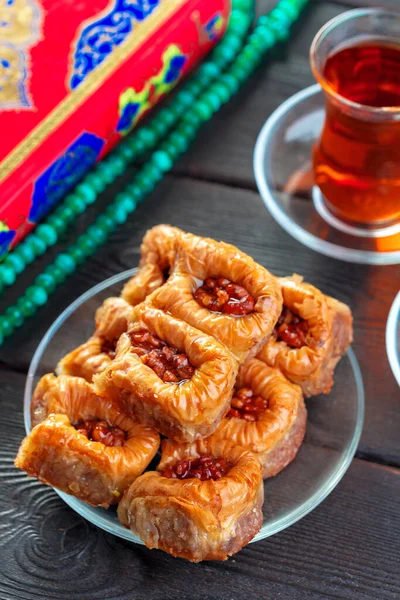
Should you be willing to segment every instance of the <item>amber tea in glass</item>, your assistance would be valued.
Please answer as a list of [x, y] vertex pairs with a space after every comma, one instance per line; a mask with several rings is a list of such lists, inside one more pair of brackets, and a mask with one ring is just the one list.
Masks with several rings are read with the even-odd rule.
[[311, 48], [311, 62], [314, 73], [324, 92], [326, 100], [326, 118], [321, 136], [314, 149], [313, 162], [315, 182], [321, 190], [326, 205], [337, 217], [354, 224], [368, 226], [384, 226], [400, 222], [400, 14], [379, 9], [366, 9], [347, 12], [328, 23], [317, 35]]

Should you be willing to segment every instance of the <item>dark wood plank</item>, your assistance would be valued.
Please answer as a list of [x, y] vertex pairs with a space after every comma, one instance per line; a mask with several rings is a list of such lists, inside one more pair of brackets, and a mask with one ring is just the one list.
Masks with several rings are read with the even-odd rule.
[[398, 266], [384, 268], [347, 264], [317, 254], [299, 244], [282, 231], [269, 215], [257, 193], [183, 178], [168, 177], [153, 194], [99, 252], [73, 275], [38, 313], [0, 349], [0, 360], [26, 373], [30, 359], [41, 337], [61, 311], [80, 294], [96, 283], [115, 273], [137, 265], [140, 241], [146, 229], [157, 223], [169, 222], [186, 230], [234, 243], [276, 274], [283, 275], [297, 272], [324, 291], [348, 303], [354, 311], [355, 323], [355, 348], [364, 374], [367, 400], [366, 419], [360, 451], [388, 462], [400, 464], [400, 448], [398, 442], [398, 425], [400, 413], [399, 393], [386, 357], [384, 335], [387, 314], [398, 287]]
[[[335, 491], [313, 512], [291, 528], [271, 538], [250, 545], [226, 563], [211, 562], [193, 565], [160, 552], [127, 543], [103, 532], [82, 519], [65, 505], [52, 490], [25, 476], [13, 467], [13, 459], [23, 434], [21, 396], [24, 379], [22, 375], [2, 372], [0, 376], [2, 393], [0, 403], [0, 437], [2, 441], [0, 469], [0, 600], [30, 600], [34, 598], [88, 600], [175, 600], [217, 600], [272, 598], [319, 600], [330, 598], [357, 600], [394, 600], [400, 596], [400, 577], [398, 567], [398, 541], [400, 533], [400, 471], [356, 460]], [[266, 483], [267, 501], [269, 487]]]

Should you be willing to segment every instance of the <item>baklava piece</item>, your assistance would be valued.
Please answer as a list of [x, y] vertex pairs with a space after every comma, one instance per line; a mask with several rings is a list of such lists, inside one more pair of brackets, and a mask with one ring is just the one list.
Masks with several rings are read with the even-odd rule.
[[281, 292], [275, 278], [266, 270], [245, 254], [233, 246], [223, 243], [189, 234], [182, 234], [175, 242], [176, 253], [174, 267], [167, 283], [153, 293], [149, 298], [154, 305], [208, 334], [213, 336], [230, 350], [237, 360], [241, 362], [255, 354], [271, 333], [280, 313], [282, 305]]
[[15, 461], [16, 466], [42, 482], [74, 496], [92, 505], [106, 507], [118, 503], [124, 490], [143, 472], [155, 455], [159, 446], [159, 435], [155, 430], [141, 424], [125, 410], [117, 398], [102, 399], [97, 396], [91, 384], [78, 377], [46, 375], [39, 383], [34, 394], [31, 408], [33, 429], [23, 441]]
[[118, 509], [118, 516], [122, 524], [130, 529], [141, 538], [148, 548], [157, 548], [176, 556], [195, 562], [203, 560], [223, 560], [237, 552], [253, 538], [262, 526], [263, 489], [260, 463], [251, 453], [226, 441], [201, 440], [194, 443], [176, 447], [172, 453], [163, 450], [161, 462], [157, 472], [146, 472], [125, 493]]
[[279, 368], [287, 378], [301, 387], [304, 395], [307, 397], [329, 392], [333, 385], [333, 374], [337, 363], [352, 341], [352, 315], [348, 306], [332, 298], [325, 296], [315, 287], [302, 281], [301, 277], [295, 276], [279, 279], [283, 298], [283, 309], [272, 334], [256, 357], [272, 367]]
[[94, 377], [94, 384], [98, 394], [107, 397], [115, 387], [123, 392], [126, 404], [139, 420], [154, 427], [164, 435], [182, 441], [191, 441], [210, 434], [214, 431], [229, 408], [230, 399], [237, 372], [237, 364], [229, 352], [213, 338], [177, 319], [144, 303], [137, 307], [134, 321], [126, 334], [122, 334], [117, 346], [115, 358], [106, 370]]

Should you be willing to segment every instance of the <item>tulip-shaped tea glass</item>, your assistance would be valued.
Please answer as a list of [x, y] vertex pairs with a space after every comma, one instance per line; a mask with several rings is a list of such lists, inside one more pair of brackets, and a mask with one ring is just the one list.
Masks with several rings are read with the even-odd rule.
[[264, 200], [276, 220], [295, 238], [315, 250], [340, 259], [361, 263], [392, 264], [400, 262], [400, 13], [378, 9], [360, 9], [343, 13], [326, 24], [317, 34], [312, 44], [310, 53], [311, 67], [318, 84], [304, 90], [283, 103], [266, 122], [257, 141], [254, 164], [257, 183]]

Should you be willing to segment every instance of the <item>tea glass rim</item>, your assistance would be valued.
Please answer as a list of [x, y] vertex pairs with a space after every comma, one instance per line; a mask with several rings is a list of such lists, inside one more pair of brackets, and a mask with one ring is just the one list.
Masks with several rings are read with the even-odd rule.
[[319, 45], [326, 35], [338, 26], [350, 20], [367, 15], [378, 14], [382, 14], [386, 16], [392, 16], [400, 21], [400, 11], [382, 8], [362, 8], [346, 11], [331, 19], [319, 29], [312, 42], [310, 49], [310, 63], [313, 74], [317, 82], [321, 85], [323, 92], [331, 96], [340, 104], [344, 105], [353, 110], [363, 112], [365, 116], [369, 116], [373, 119], [381, 117], [387, 118], [400, 119], [400, 106], [376, 107], [355, 102], [345, 97], [334, 90], [317, 65], [316, 60]]

